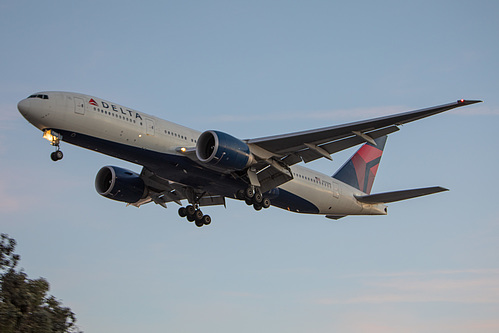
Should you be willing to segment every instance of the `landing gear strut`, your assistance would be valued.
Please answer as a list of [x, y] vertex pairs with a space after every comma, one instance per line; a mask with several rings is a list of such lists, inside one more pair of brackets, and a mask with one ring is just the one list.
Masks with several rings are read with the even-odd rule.
[[195, 222], [196, 226], [201, 227], [204, 225], [209, 225], [211, 222], [211, 217], [208, 215], [204, 215], [200, 209], [199, 209], [197, 204], [195, 205], [189, 205], [185, 207], [180, 207], [178, 211], [179, 216], [182, 217], [186, 217], [189, 222]]

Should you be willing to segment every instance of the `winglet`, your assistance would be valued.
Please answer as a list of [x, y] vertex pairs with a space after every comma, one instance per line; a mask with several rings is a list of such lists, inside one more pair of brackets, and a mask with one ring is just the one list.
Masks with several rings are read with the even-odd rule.
[[458, 104], [469, 105], [484, 102], [480, 100], [469, 100], [461, 99], [457, 101]]

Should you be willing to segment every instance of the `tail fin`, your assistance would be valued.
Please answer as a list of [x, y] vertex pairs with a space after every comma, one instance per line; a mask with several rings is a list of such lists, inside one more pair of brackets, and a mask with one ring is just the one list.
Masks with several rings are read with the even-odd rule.
[[337, 179], [353, 187], [358, 189], [367, 194], [370, 194], [380, 161], [387, 138], [386, 136], [375, 139], [376, 145], [369, 143], [364, 144], [333, 176], [333, 178]]

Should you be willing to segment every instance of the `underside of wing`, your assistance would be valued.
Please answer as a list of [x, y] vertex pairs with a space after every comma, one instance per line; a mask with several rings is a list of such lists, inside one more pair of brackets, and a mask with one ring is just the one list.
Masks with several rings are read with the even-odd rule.
[[181, 206], [181, 200], [187, 200], [191, 203], [197, 202], [200, 206], [223, 205], [225, 206], [225, 197], [218, 195], [211, 195], [210, 193], [197, 191], [191, 187], [164, 179], [158, 176], [146, 168], [143, 168], [140, 176], [147, 188], [147, 196], [135, 203], [130, 204], [139, 208], [141, 205], [153, 202], [165, 208], [167, 203], [174, 202]]

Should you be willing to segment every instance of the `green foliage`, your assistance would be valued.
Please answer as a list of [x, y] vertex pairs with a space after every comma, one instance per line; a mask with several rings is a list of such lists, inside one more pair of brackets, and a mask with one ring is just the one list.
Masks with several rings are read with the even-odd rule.
[[28, 278], [25, 272], [15, 269], [21, 257], [14, 253], [16, 242], [3, 233], [0, 239], [0, 332], [5, 333], [53, 333], [80, 332], [75, 324], [76, 321], [74, 313], [68, 308], [63, 306], [56, 298], [48, 294], [49, 288], [49, 284], [45, 279], [41, 278], [33, 280]]

